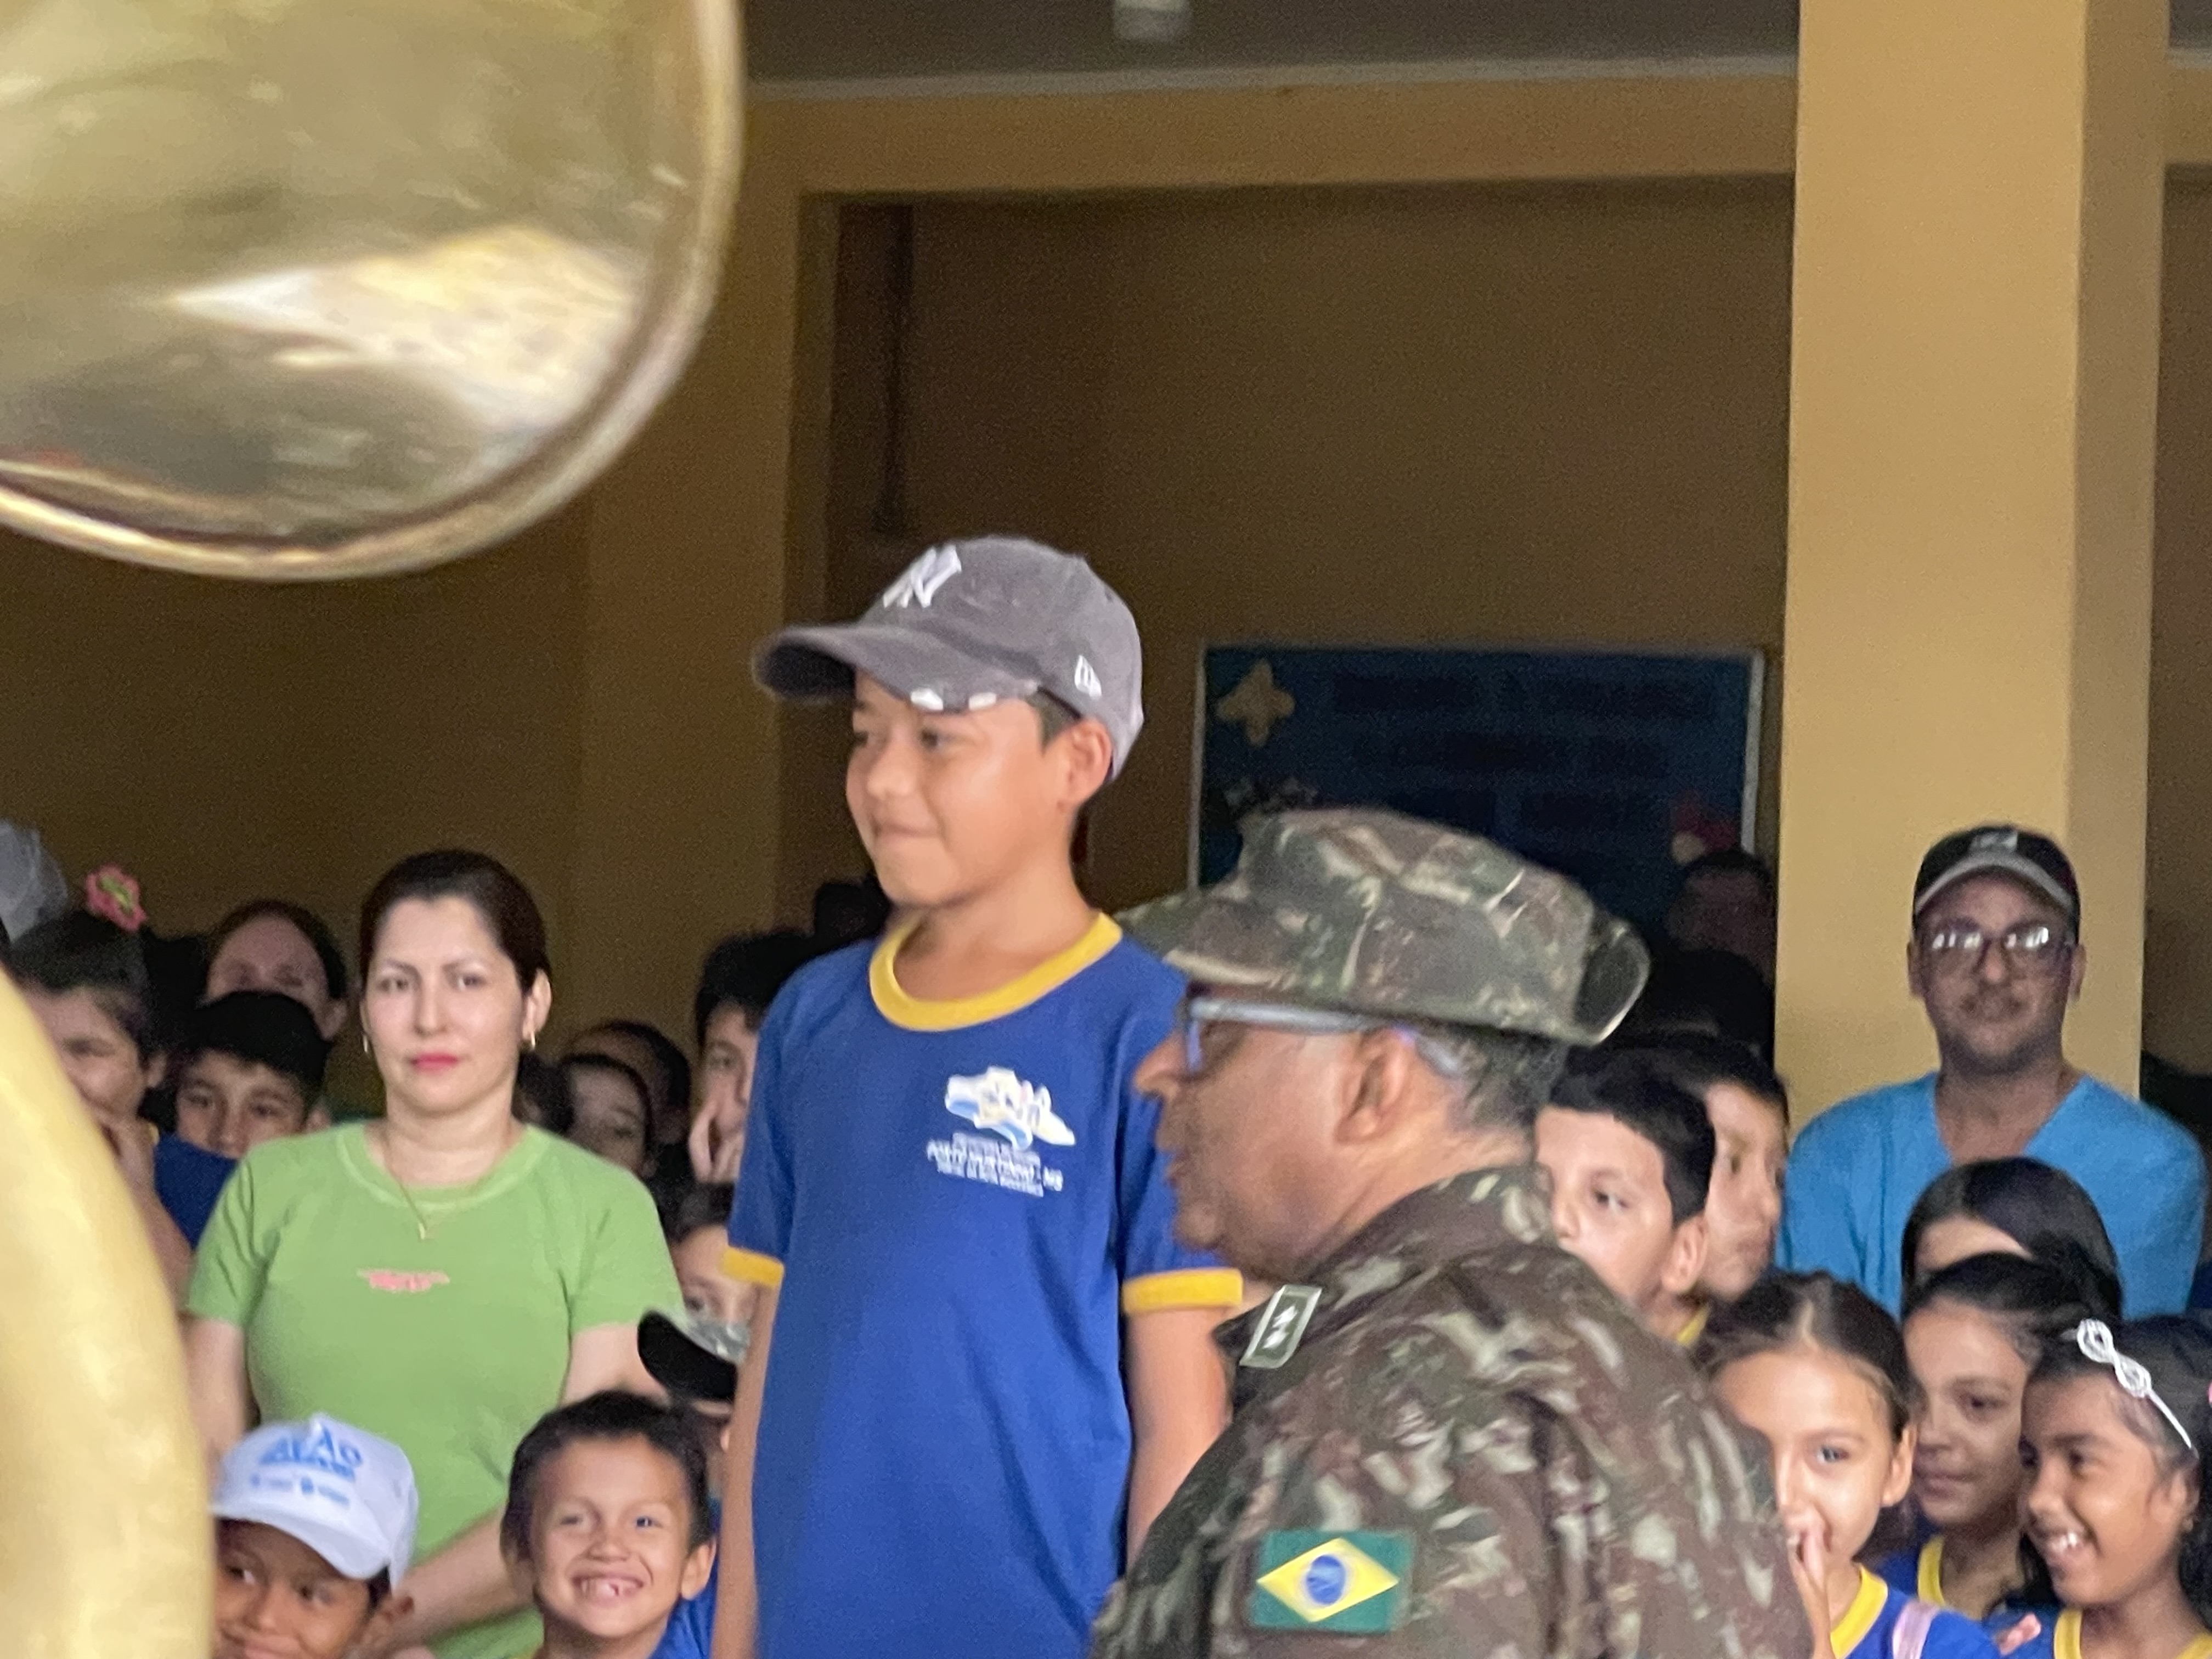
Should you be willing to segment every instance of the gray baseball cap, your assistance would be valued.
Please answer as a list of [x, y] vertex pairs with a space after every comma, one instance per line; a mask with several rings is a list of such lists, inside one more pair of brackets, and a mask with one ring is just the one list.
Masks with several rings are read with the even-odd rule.
[[1125, 603], [1082, 560], [1023, 538], [988, 537], [939, 544], [917, 558], [856, 623], [784, 629], [757, 648], [753, 666], [760, 684], [776, 696], [795, 699], [831, 699], [851, 695], [856, 671], [930, 712], [972, 712], [1044, 692], [1108, 730], [1117, 775], [1143, 725], [1141, 645], [1134, 618]]

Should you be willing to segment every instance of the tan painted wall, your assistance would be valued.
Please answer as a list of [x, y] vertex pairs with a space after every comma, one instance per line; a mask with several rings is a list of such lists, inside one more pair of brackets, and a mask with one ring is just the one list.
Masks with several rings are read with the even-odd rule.
[[[906, 436], [908, 538], [885, 546], [865, 535], [880, 477], [880, 362], [858, 350], [837, 371], [826, 612], [849, 615], [894, 573], [905, 549], [943, 534], [1018, 527], [1085, 551], [1132, 601], [1146, 633], [1151, 726], [1126, 778], [1100, 803], [1090, 875], [1100, 899], [1119, 904], [1182, 880], [1196, 653], [1205, 639], [1780, 646], [1790, 219], [1779, 182], [1252, 192], [1032, 204], [948, 201], [919, 208]], [[2212, 1063], [2212, 487], [2191, 458], [2212, 448], [2212, 188], [2182, 183], [2172, 191], [2154, 698], [2148, 1042], [2172, 1059]], [[839, 735], [792, 727], [781, 888], [791, 896], [857, 860], [835, 793]], [[852, 338], [879, 339], [884, 213], [851, 211], [840, 296]], [[1771, 846], [1776, 703], [1770, 696], [1765, 842]]]

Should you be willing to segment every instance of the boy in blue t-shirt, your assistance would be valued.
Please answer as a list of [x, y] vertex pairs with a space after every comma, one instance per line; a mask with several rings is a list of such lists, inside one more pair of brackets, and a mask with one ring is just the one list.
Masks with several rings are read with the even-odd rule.
[[756, 672], [779, 696], [854, 700], [847, 804], [898, 919], [881, 944], [855, 945], [805, 968], [780, 996], [761, 1032], [748, 1134], [730, 1224], [729, 1272], [763, 1286], [757, 1355], [741, 1372], [731, 1461], [716, 1659], [1074, 1659], [1123, 1560], [1225, 1419], [1224, 1372], [1210, 1333], [1240, 1297], [1237, 1274], [1176, 1244], [1151, 1103], [1133, 1089], [1135, 1066], [1170, 1030], [1181, 981], [1091, 907], [1076, 885], [1069, 854], [1078, 813], [1121, 766], [1141, 725], [1139, 638], [1127, 608], [1082, 562], [1025, 540], [992, 538], [933, 548], [852, 625], [786, 630], [762, 648]]

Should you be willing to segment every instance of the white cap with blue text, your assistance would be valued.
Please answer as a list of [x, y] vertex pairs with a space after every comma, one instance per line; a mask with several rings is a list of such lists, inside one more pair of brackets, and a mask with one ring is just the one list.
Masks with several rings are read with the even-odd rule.
[[410, 1463], [398, 1446], [350, 1425], [318, 1414], [304, 1421], [267, 1425], [242, 1439], [222, 1461], [210, 1507], [215, 1518], [266, 1524], [305, 1543], [344, 1577], [368, 1582], [386, 1572], [397, 1585], [409, 1565], [418, 1516], [418, 1498]]

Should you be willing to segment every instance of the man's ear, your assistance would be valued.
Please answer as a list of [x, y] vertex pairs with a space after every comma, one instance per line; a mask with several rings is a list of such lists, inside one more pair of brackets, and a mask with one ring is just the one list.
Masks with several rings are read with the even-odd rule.
[[1926, 965], [1916, 936], [1908, 940], [1905, 959], [1909, 994], [1917, 1001], [1925, 1002], [1927, 996], [1925, 976]]
[[2069, 1004], [2078, 1002], [2082, 994], [2085, 980], [2087, 963], [2087, 950], [2085, 945], [2076, 943], [2070, 953], [2069, 991], [2067, 1000]]
[[302, 1133], [316, 1132], [330, 1127], [332, 1120], [326, 1103], [319, 1098], [310, 1107], [302, 1120]]
[[169, 1069], [169, 1057], [167, 1051], [158, 1052], [147, 1061], [143, 1069], [146, 1087], [149, 1090], [157, 1089], [167, 1080]]
[[711, 1540], [693, 1551], [687, 1559], [678, 1584], [683, 1599], [689, 1600], [700, 1595], [712, 1578], [716, 1563], [717, 1549], [715, 1542]]
[[1660, 1279], [1662, 1288], [1673, 1297], [1686, 1297], [1693, 1291], [1703, 1273], [1707, 1254], [1709, 1231], [1706, 1217], [1699, 1212], [1675, 1226]]
[[390, 1644], [391, 1633], [396, 1626], [415, 1611], [413, 1596], [396, 1592], [389, 1595], [374, 1609], [356, 1635], [346, 1651], [352, 1659], [368, 1659], [385, 1653]]
[[1349, 1062], [1352, 1068], [1351, 1091], [1339, 1117], [1338, 1137], [1343, 1142], [1355, 1144], [1381, 1139], [1397, 1130], [1408, 1107], [1414, 1072], [1419, 1064], [1410, 1042], [1401, 1033], [1382, 1028], [1362, 1033], [1355, 1040]]

